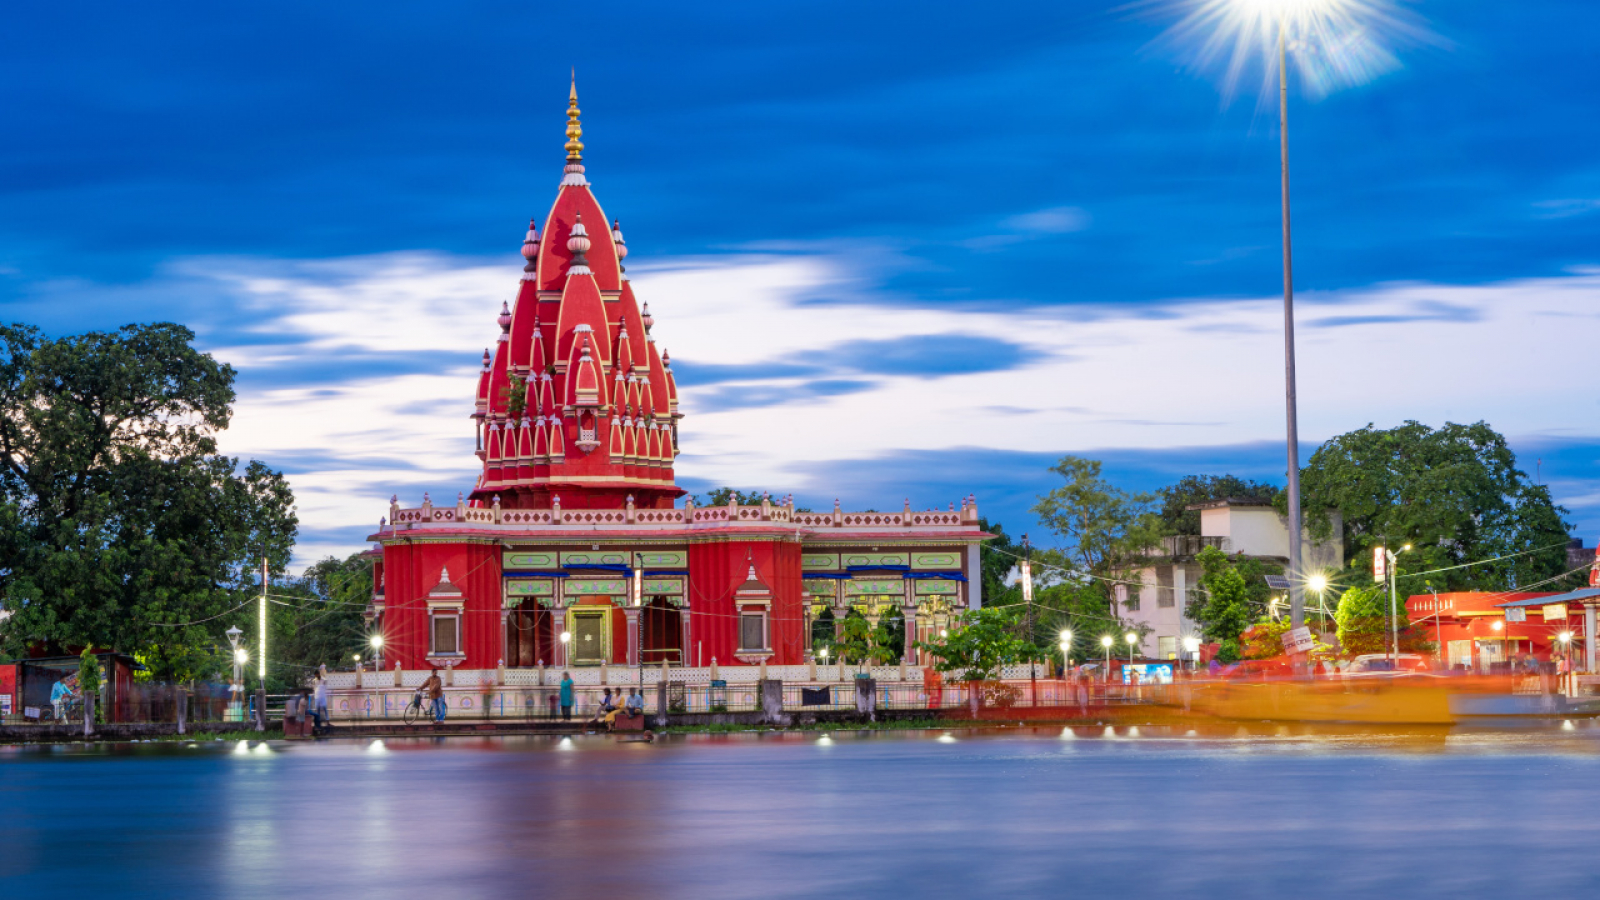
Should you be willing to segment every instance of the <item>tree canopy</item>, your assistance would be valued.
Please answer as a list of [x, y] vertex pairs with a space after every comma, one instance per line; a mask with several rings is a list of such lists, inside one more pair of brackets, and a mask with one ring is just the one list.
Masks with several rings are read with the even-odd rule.
[[1402, 561], [1402, 572], [1439, 569], [1531, 551], [1515, 558], [1431, 576], [1440, 590], [1503, 589], [1529, 585], [1559, 575], [1566, 570], [1567, 511], [1553, 502], [1547, 488], [1532, 483], [1519, 468], [1504, 438], [1484, 422], [1468, 425], [1448, 423], [1437, 429], [1410, 420], [1395, 428], [1383, 430], [1370, 426], [1332, 438], [1313, 454], [1300, 479], [1308, 526], [1315, 535], [1329, 534], [1328, 513], [1337, 510], [1343, 517], [1346, 559], [1353, 570], [1368, 571], [1374, 546], [1413, 547]]
[[1159, 490], [1160, 507], [1159, 516], [1166, 532], [1170, 534], [1197, 535], [1201, 533], [1200, 511], [1186, 508], [1192, 505], [1229, 498], [1247, 499], [1274, 502], [1284, 492], [1279, 487], [1230, 475], [1191, 475]]
[[139, 654], [157, 669], [179, 669], [198, 645], [213, 643], [264, 558], [278, 572], [287, 564], [297, 529], [291, 490], [282, 475], [257, 460], [244, 464], [216, 453], [216, 436], [229, 422], [234, 397], [232, 368], [193, 348], [194, 333], [176, 324], [157, 323], [53, 339], [26, 325], [0, 326], [0, 601], [12, 614], [0, 636], [0, 650], [16, 655], [35, 642], [57, 649], [92, 646]]

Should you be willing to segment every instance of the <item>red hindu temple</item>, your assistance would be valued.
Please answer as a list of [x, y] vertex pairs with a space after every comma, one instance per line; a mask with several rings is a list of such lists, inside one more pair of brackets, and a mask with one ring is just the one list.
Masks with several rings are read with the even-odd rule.
[[945, 626], [952, 612], [979, 605], [977, 506], [970, 497], [943, 510], [913, 510], [908, 502], [891, 512], [803, 511], [789, 497], [706, 507], [685, 499], [673, 476], [685, 419], [669, 356], [656, 342], [656, 321], [624, 272], [628, 248], [617, 220], [608, 219], [586, 178], [575, 86], [567, 110], [566, 164], [549, 213], [529, 224], [515, 303], [501, 306], [494, 349], [485, 352], [471, 411], [483, 470], [472, 488], [451, 502], [402, 508], [397, 497], [378, 533], [375, 590], [368, 616], [381, 637], [385, 669], [619, 665], [796, 665], [808, 662], [814, 623], [858, 613], [874, 622], [891, 615], [904, 629], [905, 662], [916, 662], [915, 640]]

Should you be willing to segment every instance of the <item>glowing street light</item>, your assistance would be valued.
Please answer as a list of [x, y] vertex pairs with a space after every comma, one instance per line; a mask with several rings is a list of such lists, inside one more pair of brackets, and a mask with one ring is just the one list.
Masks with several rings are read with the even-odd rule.
[[375, 634], [370, 638], [369, 643], [375, 650], [379, 650], [383, 647], [384, 641], [381, 634]]
[[1070, 653], [1073, 635], [1071, 630], [1065, 629], [1060, 632], [1060, 644], [1063, 660], [1063, 667], [1062, 672], [1064, 678], [1067, 668], [1071, 664]]
[[1138, 641], [1138, 635], [1132, 632], [1128, 632], [1124, 638], [1128, 647], [1130, 665], [1133, 661], [1134, 657], [1134, 648]]
[[1398, 9], [1394, 0], [1169, 0], [1169, 4], [1182, 12], [1182, 17], [1163, 37], [1169, 42], [1193, 46], [1197, 63], [1207, 67], [1226, 57], [1224, 93], [1231, 97], [1243, 72], [1258, 58], [1263, 64], [1263, 90], [1267, 89], [1275, 66], [1278, 81], [1283, 275], [1288, 527], [1291, 625], [1296, 629], [1304, 625], [1304, 595], [1302, 577], [1302, 523], [1298, 457], [1298, 420], [1295, 355], [1287, 97], [1287, 48], [1292, 41], [1296, 60], [1312, 91], [1325, 93], [1339, 86], [1361, 84], [1399, 66], [1398, 60], [1382, 45], [1381, 36], [1406, 37], [1417, 42], [1437, 43], [1418, 18]]
[[1198, 664], [1198, 653], [1200, 646], [1200, 639], [1191, 635], [1183, 638], [1183, 644], [1185, 651], [1191, 656], [1191, 665], [1192, 669], [1197, 668]]

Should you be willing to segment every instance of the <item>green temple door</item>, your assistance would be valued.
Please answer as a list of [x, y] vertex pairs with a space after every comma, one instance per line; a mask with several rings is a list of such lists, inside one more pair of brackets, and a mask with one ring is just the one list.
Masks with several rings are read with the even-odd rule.
[[573, 611], [572, 662], [577, 665], [599, 665], [609, 660], [609, 608], [596, 608], [591, 611], [579, 609]]

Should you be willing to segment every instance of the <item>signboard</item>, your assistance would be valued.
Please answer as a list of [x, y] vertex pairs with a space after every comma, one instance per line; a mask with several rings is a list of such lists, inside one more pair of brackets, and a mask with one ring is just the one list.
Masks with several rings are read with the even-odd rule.
[[1386, 549], [1382, 546], [1373, 548], [1373, 578], [1375, 582], [1384, 582], [1387, 578], [1387, 572]]
[[1505, 621], [1510, 622], [1520, 623], [1526, 621], [1526, 609], [1522, 607], [1512, 607], [1505, 610]]
[[1128, 685], [1172, 684], [1174, 669], [1173, 663], [1167, 663], [1144, 663], [1122, 664], [1121, 668], [1123, 684]]
[[1567, 606], [1564, 604], [1548, 604], [1543, 607], [1543, 618], [1546, 623], [1555, 620], [1564, 620], [1568, 617]]
[[17, 667], [14, 663], [0, 666], [0, 706], [0, 715], [10, 715], [14, 696], [17, 688]]
[[1302, 653], [1310, 651], [1315, 646], [1315, 639], [1307, 625], [1289, 630], [1282, 637], [1282, 642], [1287, 652], [1292, 653]]

